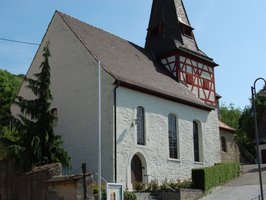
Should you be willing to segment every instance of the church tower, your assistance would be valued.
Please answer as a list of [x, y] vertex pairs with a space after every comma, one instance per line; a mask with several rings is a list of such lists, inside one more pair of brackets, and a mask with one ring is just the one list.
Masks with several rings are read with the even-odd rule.
[[183, 4], [182, 0], [153, 0], [152, 8], [150, 17], [149, 26], [147, 30], [147, 34], [145, 48], [153, 54], [159, 62], [161, 62], [171, 74], [175, 77], [178, 82], [183, 82], [190, 88], [192, 92], [209, 105], [216, 106], [216, 95], [215, 86], [214, 69], [217, 65], [212, 59], [199, 49], [193, 33], [193, 29], [191, 26]]

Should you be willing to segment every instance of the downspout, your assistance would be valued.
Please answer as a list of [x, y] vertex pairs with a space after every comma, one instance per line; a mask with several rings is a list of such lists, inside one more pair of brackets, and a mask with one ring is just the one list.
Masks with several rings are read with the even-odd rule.
[[115, 175], [115, 183], [117, 183], [117, 142], [116, 144], [117, 136], [117, 88], [118, 88], [120, 83], [118, 79], [116, 82], [116, 87], [114, 89], [114, 146], [115, 144], [114, 151], [114, 159]]

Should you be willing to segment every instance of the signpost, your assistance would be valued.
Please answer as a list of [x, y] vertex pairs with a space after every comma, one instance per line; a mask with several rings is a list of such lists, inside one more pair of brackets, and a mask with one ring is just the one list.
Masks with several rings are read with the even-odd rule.
[[123, 200], [123, 188], [122, 184], [116, 183], [107, 183], [106, 187], [107, 191], [106, 189], [107, 193], [106, 193], [107, 195], [107, 200]]

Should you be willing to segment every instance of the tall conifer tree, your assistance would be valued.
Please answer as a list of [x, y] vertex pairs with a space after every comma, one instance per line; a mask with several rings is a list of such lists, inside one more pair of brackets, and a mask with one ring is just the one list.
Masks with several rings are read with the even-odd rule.
[[32, 91], [36, 98], [29, 100], [19, 96], [16, 98], [15, 103], [20, 109], [19, 119], [15, 120], [15, 133], [13, 130], [13, 137], [9, 137], [8, 151], [11, 157], [15, 157], [20, 167], [27, 169], [37, 165], [41, 165], [54, 162], [61, 162], [64, 167], [69, 167], [69, 161], [70, 159], [67, 153], [62, 147], [63, 142], [61, 136], [54, 134], [54, 123], [56, 119], [51, 108], [51, 102], [53, 98], [50, 89], [50, 73], [49, 56], [50, 58], [49, 42], [43, 49], [43, 61], [40, 66], [40, 72], [35, 74], [33, 79], [31, 78], [25, 78], [25, 80], [28, 84], [27, 87]]

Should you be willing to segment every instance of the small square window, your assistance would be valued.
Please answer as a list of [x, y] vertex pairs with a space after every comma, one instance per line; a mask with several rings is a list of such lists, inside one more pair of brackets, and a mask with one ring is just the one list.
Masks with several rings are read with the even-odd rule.
[[193, 31], [192, 33], [193, 28], [184, 24], [182, 24], [182, 28], [183, 34], [184, 35], [188, 37], [193, 38]]
[[193, 75], [189, 73], [187, 73], [186, 76], [186, 83], [188, 84], [192, 84], [193, 82]]
[[203, 79], [203, 88], [208, 90], [209, 88], [210, 83], [209, 85], [209, 83], [210, 81], [206, 79]]
[[148, 33], [150, 37], [156, 36], [162, 33], [163, 31], [163, 23], [162, 23], [160, 24], [159, 24], [155, 26], [151, 27], [148, 29]]

